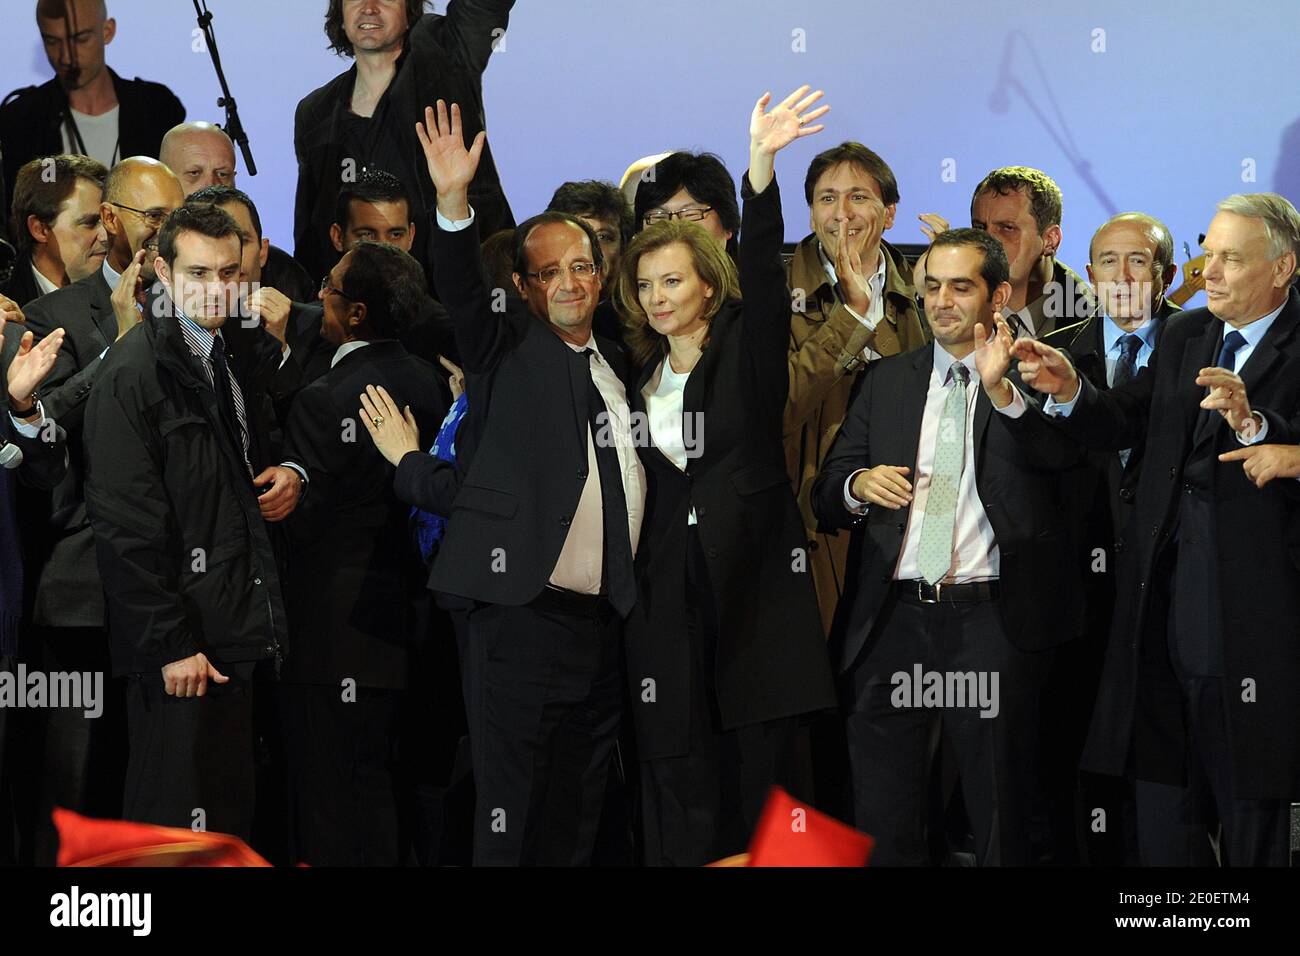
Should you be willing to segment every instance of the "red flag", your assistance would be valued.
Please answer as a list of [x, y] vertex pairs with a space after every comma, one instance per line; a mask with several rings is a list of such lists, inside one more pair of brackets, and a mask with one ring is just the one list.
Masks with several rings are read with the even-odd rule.
[[57, 864], [61, 867], [132, 867], [136, 866], [217, 867], [270, 867], [269, 863], [238, 838], [230, 835], [122, 821], [91, 819], [61, 808], [55, 808], [52, 816], [61, 838]]
[[773, 787], [750, 844], [748, 865], [756, 867], [861, 867], [867, 863], [874, 841], [871, 837], [793, 798], [780, 787]]

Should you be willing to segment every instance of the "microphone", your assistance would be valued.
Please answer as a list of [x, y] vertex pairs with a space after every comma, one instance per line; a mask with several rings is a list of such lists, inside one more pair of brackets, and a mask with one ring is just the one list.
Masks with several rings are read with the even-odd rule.
[[21, 466], [23, 459], [23, 451], [17, 446], [0, 437], [0, 466], [7, 470], [14, 470]]
[[1009, 32], [1004, 45], [997, 78], [994, 88], [989, 97], [988, 104], [991, 111], [1000, 114], [1006, 113], [1009, 107], [1009, 98], [1007, 92], [1010, 81], [1010, 68], [1013, 50], [1014, 32]]

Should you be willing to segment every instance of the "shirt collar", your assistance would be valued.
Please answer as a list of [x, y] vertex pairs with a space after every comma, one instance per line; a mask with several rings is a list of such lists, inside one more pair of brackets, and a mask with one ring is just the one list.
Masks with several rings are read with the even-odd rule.
[[972, 350], [965, 358], [959, 360], [946, 351], [936, 339], [933, 344], [933, 363], [934, 373], [944, 385], [948, 384], [952, 364], [958, 360], [968, 369], [969, 375], [968, 382], [979, 380], [975, 362], [976, 351]]
[[203, 328], [181, 312], [179, 308], [175, 308], [174, 313], [177, 317], [182, 334], [193, 355], [206, 361], [210, 361], [214, 341], [220, 334], [220, 330], [208, 330]]
[[[1109, 315], [1104, 315], [1102, 327], [1103, 342], [1106, 354], [1119, 351], [1119, 342], [1127, 333]], [[1156, 327], [1156, 319], [1150, 319], [1131, 334], [1138, 336], [1144, 346], [1154, 349], [1154, 342]]]
[[[1239, 332], [1245, 340], [1247, 348], [1254, 348], [1262, 339], [1287, 303], [1288, 299], [1284, 299], [1282, 303], [1273, 311], [1261, 318], [1235, 331]], [[1233, 330], [1225, 324], [1225, 335]]]
[[115, 290], [120, 278], [120, 274], [111, 267], [108, 256], [106, 255], [102, 265], [102, 274], [109, 286], [110, 290]]
[[33, 262], [31, 268], [38, 288], [42, 294], [46, 294], [55, 291], [59, 288], [43, 275]]
[[366, 340], [356, 340], [339, 345], [331, 361], [331, 368], [335, 367], [345, 356], [362, 347], [371, 344]]

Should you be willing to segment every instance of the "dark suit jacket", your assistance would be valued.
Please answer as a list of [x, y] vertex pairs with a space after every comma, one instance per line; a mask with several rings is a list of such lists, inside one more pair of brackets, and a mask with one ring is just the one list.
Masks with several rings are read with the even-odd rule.
[[365, 385], [384, 386], [400, 408], [410, 405], [423, 438], [434, 435], [446, 411], [433, 367], [410, 354], [397, 341], [378, 341], [346, 354], [339, 363], [297, 394], [285, 431], [292, 458], [308, 468], [310, 488], [287, 523], [293, 550], [286, 595], [294, 651], [285, 666], [285, 680], [338, 686], [344, 678], [354, 678], [359, 686], [400, 689], [406, 685], [408, 645], [412, 636], [411, 600], [423, 591], [425, 569], [410, 536], [409, 508], [393, 491], [393, 467], [381, 456], [357, 415]]
[[[1300, 652], [1294, 636], [1300, 623], [1300, 488], [1294, 480], [1276, 479], [1261, 490], [1246, 478], [1239, 463], [1218, 463], [1216, 454], [1241, 446], [1217, 415], [1198, 428], [1204, 389], [1194, 384], [1199, 368], [1214, 365], [1225, 325], [1204, 308], [1170, 319], [1151, 363], [1127, 386], [1102, 393], [1084, 378], [1073, 415], [1057, 420], [1060, 428], [1093, 447], [1116, 449], [1144, 443], [1143, 463], [1135, 492], [1133, 531], [1120, 557], [1116, 619], [1083, 764], [1083, 768], [1113, 775], [1124, 772], [1132, 741], [1140, 692], [1139, 667], [1144, 642], [1154, 642], [1157, 653], [1166, 646], [1167, 594], [1183, 473], [1189, 460], [1208, 459], [1212, 468], [1222, 623], [1225, 700], [1236, 797], [1242, 799], [1292, 798], [1300, 793], [1300, 696]], [[1240, 371], [1252, 406], [1268, 420], [1267, 443], [1295, 444], [1300, 438], [1300, 296], [1292, 289], [1286, 305]], [[1149, 778], [1180, 783], [1181, 769], [1176, 762], [1139, 769]], [[1255, 694], [1245, 696], [1244, 681], [1254, 682]]]
[[[10, 93], [0, 108], [0, 148], [3, 152], [5, 194], [11, 197], [18, 170], [30, 159], [63, 153], [61, 129], [68, 106], [67, 96], [57, 79], [53, 78], [40, 86], [23, 88]], [[109, 69], [119, 106], [120, 157], [124, 158], [140, 155], [157, 158], [164, 133], [185, 120], [185, 109], [173, 93], [164, 85], [139, 79], [125, 80]]]
[[[689, 377], [683, 397], [683, 415], [704, 425], [695, 435], [701, 455], [689, 459], [685, 473], [654, 446], [648, 434], [641, 452], [648, 481], [646, 509], [637, 556], [639, 600], [626, 625], [627, 665], [641, 760], [686, 754], [690, 740], [692, 644], [684, 569], [690, 544], [689, 512], [693, 506], [698, 522], [695, 529], [704, 552], [717, 622], [716, 667], [708, 682], [714, 689], [724, 729], [833, 708], [835, 696], [802, 524], [784, 462], [782, 423], [788, 391], [787, 355], [791, 312], [780, 251], [783, 234], [779, 189], [775, 181], [755, 197], [746, 177], [742, 185], [744, 212], [738, 261], [743, 302], [729, 301], [710, 322], [709, 343]], [[642, 369], [631, 397], [634, 413], [646, 414], [643, 391], [660, 364], [656, 358]], [[644, 679], [656, 681], [653, 702], [642, 693]]]
[[14, 264], [9, 280], [0, 287], [0, 293], [8, 297], [22, 307], [35, 300], [43, 294], [33, 274], [30, 256], [21, 254]]
[[320, 286], [320, 277], [313, 278], [303, 266], [287, 252], [272, 244], [269, 248], [267, 262], [262, 271], [261, 284], [275, 289], [294, 302], [310, 301], [315, 297]]
[[[1077, 635], [1082, 604], [1078, 581], [1071, 574], [1052, 581], [1049, 601], [1044, 594], [1043, 560], [1067, 554], [1072, 535], [1061, 497], [1059, 474], [1079, 462], [1081, 453], [1061, 438], [1034, 411], [1036, 400], [1026, 395], [1030, 408], [1017, 419], [997, 413], [982, 388], [976, 399], [973, 440], [977, 489], [997, 542], [1000, 558], [1000, 611], [1007, 636], [1017, 648], [1032, 652], [1058, 645]], [[853, 528], [859, 574], [836, 621], [836, 638], [843, 640], [842, 669], [848, 670], [860, 656], [889, 593], [909, 518], [909, 510], [870, 506], [865, 516], [853, 516], [844, 505], [843, 486], [854, 470], [886, 464], [915, 468], [922, 421], [934, 361], [933, 346], [879, 360], [869, 365], [845, 421], [813, 488], [813, 506], [820, 523], [831, 528]]]
[[98, 627], [104, 624], [103, 590], [96, 568], [93, 536], [85, 508], [83, 424], [87, 398], [104, 362], [99, 356], [117, 339], [117, 323], [111, 305], [111, 290], [100, 269], [83, 279], [39, 298], [24, 309], [29, 327], [41, 338], [62, 326], [66, 334], [55, 366], [38, 392], [47, 413], [69, 432], [70, 466], [67, 476], [54, 491], [44, 550], [49, 556], [39, 576], [34, 619], [37, 624], [72, 627]]
[[[439, 99], [459, 104], [467, 143], [485, 128], [482, 76], [507, 22], [514, 0], [452, 0], [444, 15], [426, 14], [413, 25], [395, 76], [369, 124], [366, 155], [352, 155], [344, 140], [356, 76], [356, 66], [309, 94], [298, 104], [293, 130], [299, 171], [295, 209], [295, 256], [313, 276], [323, 276], [339, 259], [327, 233], [335, 218], [335, 204], [348, 159], [357, 173], [368, 164], [398, 176], [412, 197], [412, 219], [421, 221], [423, 212], [435, 208], [436, 197], [414, 126], [423, 120], [425, 108]], [[469, 192], [484, 235], [515, 225], [488, 145]], [[423, 263], [429, 236], [417, 230], [415, 256]]]
[[[587, 477], [589, 359], [572, 349], [519, 300], [507, 299], [505, 312], [494, 311], [494, 298], [483, 277], [476, 226], [456, 232], [436, 230], [431, 238], [435, 278], [454, 325], [471, 408], [457, 435], [457, 468], [466, 477], [452, 508], [448, 528], [433, 565], [429, 585], [434, 590], [489, 603], [522, 605], [535, 598], [550, 579]], [[601, 352], [617, 373], [619, 350], [613, 342], [596, 339]]]

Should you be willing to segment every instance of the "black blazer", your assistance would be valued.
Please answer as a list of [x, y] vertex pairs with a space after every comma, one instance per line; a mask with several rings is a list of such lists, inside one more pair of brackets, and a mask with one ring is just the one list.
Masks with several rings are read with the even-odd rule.
[[[5, 194], [11, 197], [18, 170], [31, 159], [64, 153], [61, 130], [68, 107], [67, 95], [55, 77], [41, 85], [19, 89], [9, 94], [0, 108], [0, 148], [3, 152]], [[185, 107], [165, 85], [139, 79], [125, 80], [109, 69], [119, 106], [120, 157], [142, 156], [157, 158], [164, 133], [185, 120]]]
[[292, 458], [308, 468], [309, 490], [287, 522], [292, 551], [285, 595], [294, 651], [282, 674], [288, 681], [338, 686], [344, 678], [354, 678], [359, 686], [399, 689], [406, 686], [408, 646], [412, 635], [411, 600], [423, 591], [425, 568], [411, 541], [409, 507], [393, 493], [393, 468], [381, 455], [358, 419], [359, 397], [368, 385], [384, 386], [399, 407], [411, 406], [423, 440], [431, 440], [446, 410], [432, 366], [409, 354], [397, 341], [377, 341], [346, 354], [339, 363], [297, 394], [285, 431]]
[[[514, 0], [452, 0], [445, 15], [426, 14], [413, 24], [396, 74], [369, 125], [367, 155], [353, 156], [344, 140], [356, 76], [356, 66], [309, 94], [298, 104], [294, 124], [294, 140], [299, 169], [295, 209], [295, 256], [313, 276], [322, 276], [340, 259], [329, 239], [329, 227], [335, 220], [335, 205], [348, 159], [356, 171], [369, 164], [398, 176], [412, 197], [412, 220], [419, 222], [436, 204], [436, 196], [414, 125], [423, 121], [425, 108], [439, 99], [459, 103], [467, 143], [485, 128], [482, 76], [506, 26]], [[484, 235], [515, 225], [488, 144], [469, 190]], [[418, 230], [413, 254], [423, 263], [429, 236]]]
[[[1103, 393], [1084, 378], [1073, 415], [1056, 420], [1062, 430], [1095, 448], [1116, 449], [1144, 444], [1143, 462], [1135, 495], [1133, 533], [1121, 554], [1116, 619], [1083, 763], [1086, 770], [1123, 774], [1134, 728], [1142, 641], [1165, 641], [1165, 610], [1153, 593], [1166, 591], [1171, 564], [1166, 559], [1176, 526], [1183, 471], [1188, 461], [1208, 455], [1213, 473], [1224, 643], [1225, 693], [1236, 796], [1245, 799], [1292, 798], [1300, 792], [1300, 646], [1296, 641], [1300, 607], [1300, 482], [1277, 478], [1261, 490], [1246, 478], [1240, 463], [1218, 463], [1217, 453], [1241, 446], [1216, 413], [1209, 427], [1197, 429], [1205, 390], [1194, 383], [1200, 368], [1214, 365], [1225, 325], [1206, 309], [1196, 309], [1169, 320], [1157, 352], [1132, 383]], [[1268, 420], [1267, 443], [1295, 444], [1300, 438], [1300, 296], [1293, 288], [1281, 313], [1240, 371], [1252, 405]], [[1255, 699], [1243, 702], [1242, 681], [1255, 681]]]
[[[715, 674], [709, 675], [725, 729], [834, 707], [835, 696], [800, 516], [784, 464], [782, 425], [788, 386], [789, 296], [780, 252], [783, 234], [779, 188], [775, 181], [755, 197], [746, 178], [741, 186], [744, 206], [738, 261], [743, 301], [727, 302], [710, 322], [708, 344], [687, 381], [682, 412], [704, 425], [696, 435], [701, 453], [682, 471], [649, 442], [641, 451], [648, 481], [646, 510], [637, 557], [639, 599], [626, 628], [627, 668], [641, 760], [683, 754], [689, 749], [691, 642], [688, 631], [685, 567], [690, 540], [688, 517], [693, 506], [714, 599], [718, 631]], [[634, 412], [643, 416], [647, 406], [641, 390], [652, 378], [660, 362], [652, 361], [641, 371], [631, 398]], [[644, 691], [647, 678], [655, 681], [653, 700]]]
[[[1071, 531], [1061, 494], [1059, 473], [1079, 463], [1082, 454], [1070, 441], [1064, 441], [1035, 411], [1036, 399], [1025, 395], [1030, 408], [1017, 419], [998, 414], [981, 387], [974, 412], [973, 435], [977, 488], [1000, 552], [1000, 611], [1007, 636], [1015, 646], [1030, 653], [1061, 644], [1080, 633], [1082, 604], [1079, 582], [1074, 574], [1044, 576], [1043, 560], [1070, 554]], [[875, 361], [868, 366], [841, 430], [813, 487], [813, 509], [822, 527], [852, 529], [859, 573], [837, 615], [833, 638], [844, 643], [839, 666], [847, 671], [863, 651], [878, 614], [885, 603], [900, 554], [911, 510], [870, 506], [865, 516], [854, 516], [844, 505], [843, 485], [853, 471], [885, 464], [916, 467], [922, 420], [937, 344]], [[1051, 579], [1049, 601], [1044, 585]]]
[[[436, 282], [453, 322], [471, 409], [457, 435], [457, 469], [464, 477], [428, 582], [430, 589], [489, 603], [521, 605], [534, 599], [550, 579], [587, 477], [589, 358], [573, 350], [520, 300], [507, 299], [505, 312], [494, 311], [494, 298], [484, 279], [476, 226], [455, 232], [437, 229], [431, 239]], [[619, 350], [615, 344], [597, 337], [598, 349], [618, 374]]]
[[9, 280], [0, 287], [0, 293], [8, 297], [25, 310], [26, 306], [43, 294], [33, 274], [30, 256], [26, 255], [20, 255], [14, 264]]
[[52, 371], [37, 392], [47, 413], [69, 432], [70, 467], [65, 478], [53, 492], [43, 550], [48, 555], [39, 573], [33, 617], [37, 624], [73, 627], [101, 627], [104, 623], [103, 586], [96, 569], [94, 541], [85, 506], [83, 424], [88, 395], [106, 360], [99, 357], [117, 338], [117, 323], [111, 306], [111, 290], [99, 269], [89, 276], [37, 299], [24, 309], [28, 325], [40, 339], [62, 326], [66, 336]]

